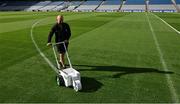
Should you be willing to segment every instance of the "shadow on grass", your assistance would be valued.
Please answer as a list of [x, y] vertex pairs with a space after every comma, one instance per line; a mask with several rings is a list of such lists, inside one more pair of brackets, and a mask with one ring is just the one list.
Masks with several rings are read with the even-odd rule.
[[85, 77], [81, 77], [82, 89], [80, 92], [94, 92], [101, 88], [103, 85], [102, 83], [98, 81], [93, 78]]
[[[103, 86], [103, 84], [95, 79], [94, 78], [86, 77], [81, 77], [82, 90], [81, 88], [80, 92], [95, 92]], [[61, 87], [65, 87], [66, 88], [64, 83], [65, 82], [61, 83]], [[69, 86], [68, 88], [73, 89], [73, 86]]]
[[[151, 73], [168, 74], [174, 74], [174, 72], [168, 71], [162, 71], [157, 69], [149, 68], [144, 68], [128, 67], [112, 66], [98, 66], [82, 65], [72, 65], [76, 67], [78, 67], [76, 68], [80, 71], [102, 71], [117, 72], [110, 77], [114, 78], [118, 78], [124, 75], [133, 74], [147, 73]], [[103, 85], [102, 83], [98, 81], [94, 78], [86, 77], [81, 77], [82, 86], [82, 90], [79, 92], [94, 92], [100, 89]]]
[[174, 74], [174, 72], [170, 71], [162, 71], [157, 69], [151, 68], [144, 68], [128, 67], [112, 66], [98, 66], [82, 65], [75, 65], [73, 66], [77, 66], [79, 71], [103, 71], [118, 72], [116, 73], [111, 77], [114, 78], [118, 78], [124, 75], [133, 74], [148, 73], [152, 73], [167, 74]]

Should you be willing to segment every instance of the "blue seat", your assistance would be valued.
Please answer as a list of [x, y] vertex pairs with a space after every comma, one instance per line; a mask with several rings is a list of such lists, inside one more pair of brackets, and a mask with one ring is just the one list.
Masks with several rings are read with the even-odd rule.
[[7, 1], [7, 6], [30, 6], [36, 4], [38, 2], [32, 1], [9, 1], [8, 3]]
[[154, 5], [159, 4], [157, 5], [166, 4], [172, 4], [171, 0], [149, 0], [149, 4], [156, 4]]
[[99, 5], [101, 2], [102, 1], [87, 1], [82, 5]]
[[72, 0], [71, 5], [74, 6], [80, 5], [81, 2], [79, 1], [73, 1]]
[[180, 5], [180, 0], [175, 0], [178, 5]]
[[120, 5], [121, 3], [121, 1], [119, 0], [106, 0], [103, 5]]
[[126, 3], [124, 4], [129, 5], [145, 5], [145, 0], [126, 0]]

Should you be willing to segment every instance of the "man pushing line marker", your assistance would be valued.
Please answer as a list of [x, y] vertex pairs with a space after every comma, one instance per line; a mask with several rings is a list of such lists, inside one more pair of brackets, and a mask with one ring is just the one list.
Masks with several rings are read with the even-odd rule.
[[[54, 34], [55, 32], [55, 42], [57, 43], [61, 42], [65, 42], [65, 46], [64, 48], [64, 44], [58, 44], [56, 45], [59, 55], [59, 63], [61, 67], [61, 69], [65, 69], [66, 68], [65, 64], [65, 60], [64, 58], [66, 51], [67, 48], [68, 49], [69, 40], [71, 36], [71, 31], [69, 25], [67, 23], [63, 22], [63, 15], [58, 15], [56, 19], [57, 22], [53, 25], [49, 33], [48, 37], [48, 41], [47, 46], [51, 46], [52, 45], [51, 41], [52, 37]], [[65, 48], [66, 46], [66, 49]]]
[[[73, 86], [74, 90], [77, 91], [81, 90], [82, 89], [81, 78], [80, 73], [72, 67], [72, 66], [67, 50], [69, 42], [69, 37], [70, 39], [71, 33], [70, 28], [68, 24], [63, 22], [63, 17], [62, 15], [58, 15], [57, 18], [57, 23], [55, 23], [51, 29], [50, 33], [49, 33], [47, 46], [52, 46], [53, 50], [57, 65], [57, 69], [64, 69], [62, 70], [58, 70], [58, 72], [56, 78], [57, 84], [58, 86], [65, 85], [66, 87]], [[66, 54], [68, 62], [70, 67], [66, 69], [64, 57], [65, 55]], [[51, 39], [54, 33], [55, 33], [55, 42], [57, 43], [51, 43]], [[59, 60], [58, 60], [55, 48], [57, 48], [57, 50], [59, 54]]]

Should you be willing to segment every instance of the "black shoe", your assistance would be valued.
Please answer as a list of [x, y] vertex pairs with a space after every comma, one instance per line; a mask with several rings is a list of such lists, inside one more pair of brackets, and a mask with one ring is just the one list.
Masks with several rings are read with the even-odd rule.
[[60, 65], [60, 67], [63, 67], [62, 63], [59, 61], [58, 62]]
[[60, 61], [58, 62], [60, 65], [60, 69], [66, 69], [67, 68], [66, 65], [64, 67]]
[[60, 69], [66, 69], [68, 67], [65, 66]]

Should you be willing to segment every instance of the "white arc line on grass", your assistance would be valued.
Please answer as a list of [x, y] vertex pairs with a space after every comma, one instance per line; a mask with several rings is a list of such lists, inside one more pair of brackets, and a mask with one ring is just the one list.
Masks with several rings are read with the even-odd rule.
[[50, 66], [57, 74], [58, 72], [56, 68], [52, 63], [44, 54], [40, 49], [37, 44], [35, 40], [34, 41], [33, 31], [34, 27], [40, 22], [43, 20], [44, 19], [40, 20], [34, 23], [31, 28], [31, 35], [30, 33], [32, 41], [34, 45], [39, 53]]
[[179, 31], [173, 27], [161, 18], [158, 16], [152, 13], [155, 17], [159, 19], [163, 22], [168, 26], [179, 34], [180, 34], [180, 31]]
[[[160, 48], [157, 38], [151, 23], [147, 14], [146, 12], [146, 15], [150, 29], [155, 43], [157, 50], [160, 56], [160, 58], [163, 68], [165, 71], [169, 71], [169, 70], [163, 56], [163, 54]], [[179, 101], [178, 96], [176, 92], [176, 89], [175, 89], [171, 78], [169, 74], [165, 74], [167, 80], [168, 86], [170, 90], [171, 96], [174, 103], [178, 103]]]

